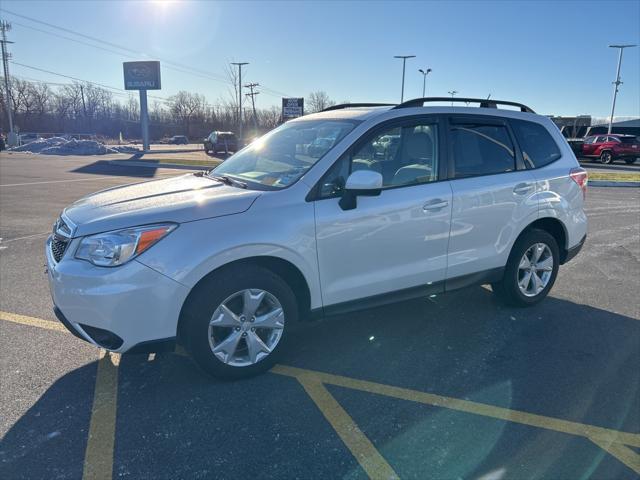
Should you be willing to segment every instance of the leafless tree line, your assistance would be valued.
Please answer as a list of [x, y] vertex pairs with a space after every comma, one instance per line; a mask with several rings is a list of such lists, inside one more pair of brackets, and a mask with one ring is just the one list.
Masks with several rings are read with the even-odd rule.
[[[91, 83], [74, 82], [69, 84], [52, 86], [45, 83], [12, 78], [9, 97], [14, 115], [14, 125], [22, 132], [53, 133], [81, 133], [94, 134], [109, 138], [118, 138], [120, 134], [127, 139], [140, 138], [139, 118], [140, 114], [137, 92], [129, 94], [115, 92]], [[194, 139], [202, 138], [213, 130], [236, 131], [238, 126], [237, 92], [232, 88], [228, 100], [221, 100], [216, 104], [210, 104], [202, 94], [181, 91], [167, 99], [154, 98], [153, 92], [149, 92], [150, 135], [154, 140], [167, 136], [182, 134]], [[281, 124], [281, 111], [279, 105], [257, 110], [258, 132], [254, 132], [253, 110], [244, 107], [243, 118], [246, 133], [253, 135], [267, 131]], [[307, 99], [305, 109], [307, 113], [321, 110], [333, 103], [325, 92], [312, 92]], [[8, 132], [7, 96], [3, 87], [0, 99], [0, 131]]]

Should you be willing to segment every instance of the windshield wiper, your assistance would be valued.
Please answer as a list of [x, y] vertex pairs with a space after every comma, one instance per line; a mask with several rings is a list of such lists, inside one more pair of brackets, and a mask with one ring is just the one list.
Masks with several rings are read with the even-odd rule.
[[226, 175], [210, 175], [209, 177], [219, 181], [227, 185], [245, 189], [247, 188], [247, 184], [241, 181], [235, 179]]

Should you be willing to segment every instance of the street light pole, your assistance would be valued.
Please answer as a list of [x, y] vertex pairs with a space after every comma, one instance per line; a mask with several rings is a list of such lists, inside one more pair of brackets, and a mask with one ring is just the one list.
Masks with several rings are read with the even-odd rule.
[[425, 96], [426, 86], [426, 76], [433, 70], [430, 68], [425, 69], [427, 70], [419, 69], [419, 71], [423, 76], [423, 81], [422, 98], [426, 97]]
[[406, 55], [402, 56], [394, 56], [394, 58], [398, 58], [403, 60], [402, 82], [401, 97], [401, 104], [403, 101], [404, 95], [404, 91], [405, 73], [406, 59], [411, 58], [415, 58], [415, 55]]
[[[449, 91], [447, 92], [451, 95], [452, 99], [453, 100], [453, 97], [459, 92], [455, 90], [451, 90], [453, 91]], [[451, 105], [452, 106], [453, 106], [453, 102], [452, 100]]]
[[237, 65], [239, 73], [238, 84], [238, 91], [239, 113], [239, 130], [238, 135], [239, 133], [238, 139], [240, 144], [240, 148], [244, 147], [243, 142], [243, 126], [242, 119], [243, 115], [242, 106], [242, 97], [243, 99], [242, 90], [242, 66], [250, 64], [247, 62], [232, 62], [231, 65]]
[[612, 130], [612, 126], [615, 107], [617, 95], [619, 89], [619, 85], [624, 83], [620, 81], [620, 74], [623, 49], [638, 46], [629, 44], [627, 45], [609, 45], [610, 48], [619, 48], [619, 54], [617, 67], [616, 80], [613, 84], [614, 84], [614, 91], [612, 103], [611, 115], [609, 121], [608, 134], [611, 134]]

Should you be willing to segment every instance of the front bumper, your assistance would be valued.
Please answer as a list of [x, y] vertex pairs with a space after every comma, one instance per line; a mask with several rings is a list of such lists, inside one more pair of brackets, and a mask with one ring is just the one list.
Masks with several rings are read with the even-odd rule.
[[47, 274], [52, 297], [58, 318], [75, 335], [97, 346], [121, 353], [129, 351], [141, 352], [167, 348], [175, 338], [180, 311], [189, 291], [187, 287], [134, 260], [119, 267], [109, 268], [94, 266], [88, 262], [72, 258], [78, 241], [73, 239], [59, 263], [55, 261], [50, 249], [51, 237], [46, 243]]

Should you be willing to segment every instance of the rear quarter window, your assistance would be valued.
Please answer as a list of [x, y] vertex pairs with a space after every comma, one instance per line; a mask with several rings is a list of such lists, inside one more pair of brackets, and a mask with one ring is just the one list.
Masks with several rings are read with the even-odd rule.
[[545, 127], [537, 123], [521, 120], [511, 120], [511, 125], [522, 152], [523, 158], [525, 163], [528, 168], [539, 168], [548, 165], [561, 157], [561, 153], [559, 148], [555, 141]]

